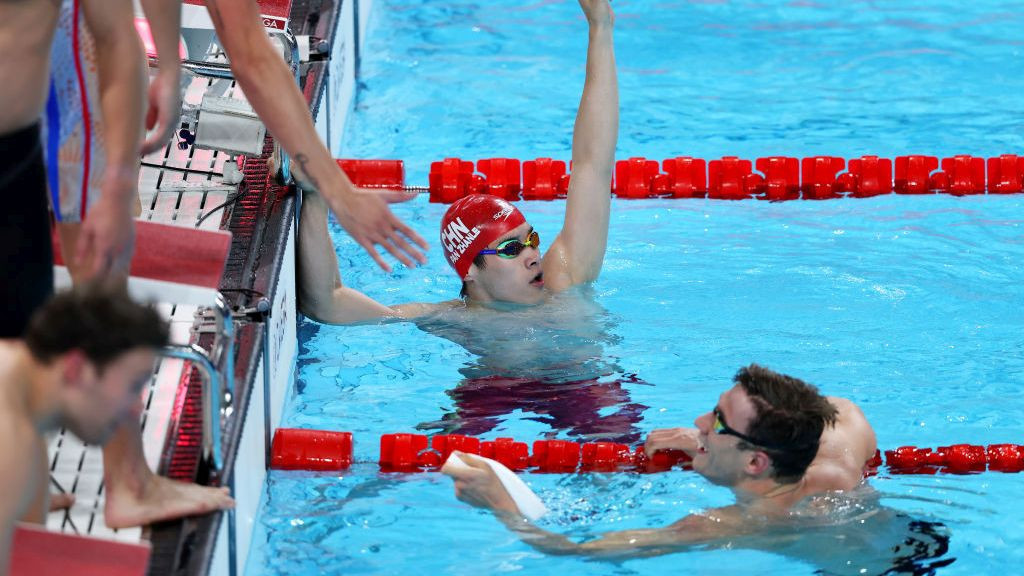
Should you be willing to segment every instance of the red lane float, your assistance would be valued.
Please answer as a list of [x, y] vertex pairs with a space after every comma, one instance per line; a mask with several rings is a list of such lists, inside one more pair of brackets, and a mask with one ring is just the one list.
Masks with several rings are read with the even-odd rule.
[[635, 457], [629, 446], [620, 443], [604, 442], [586, 443], [581, 446], [581, 471], [589, 471], [610, 472], [617, 471], [620, 467], [631, 466], [635, 465]]
[[442, 161], [432, 163], [428, 177], [431, 202], [446, 203], [452, 203], [461, 198], [472, 193], [482, 192], [484, 188], [482, 178], [474, 178], [473, 163], [456, 158], [447, 158]]
[[[682, 156], [659, 161], [634, 156], [615, 163], [612, 191], [618, 198], [705, 198], [735, 200], [754, 198], [771, 201], [832, 199], [846, 197], [864, 198], [885, 194], [1004, 194], [1024, 192], [1024, 157], [1008, 154], [986, 159], [967, 155], [959, 155], [943, 158], [921, 155], [900, 156], [893, 159], [865, 156], [848, 160], [831, 156], [817, 156], [801, 158], [776, 156], [758, 158], [753, 161], [732, 156], [711, 160]], [[470, 193], [490, 193], [508, 200], [549, 200], [566, 197], [570, 177], [564, 161], [542, 158], [521, 162], [506, 158], [483, 159], [475, 163], [455, 157], [431, 164], [429, 191], [431, 202], [450, 203]], [[387, 181], [390, 185], [402, 176], [389, 172]]]
[[1024, 157], [1008, 154], [988, 159], [987, 165], [988, 173], [988, 192], [995, 194], [1004, 194], [1021, 193], [1024, 189]]
[[646, 198], [651, 196], [654, 185], [654, 179], [660, 174], [658, 162], [643, 158], [631, 158], [624, 161], [620, 161], [615, 164], [614, 180], [613, 189], [616, 196], [622, 198]]
[[886, 452], [886, 462], [891, 472], [898, 474], [934, 474], [939, 472], [962, 473], [982, 472], [987, 470], [1006, 472], [1019, 472], [1024, 470], [1024, 447], [1010, 444], [1000, 444], [985, 446], [958, 444], [939, 447], [935, 449], [904, 446]]
[[413, 434], [385, 434], [380, 437], [380, 457], [379, 464], [382, 471], [411, 471], [423, 466], [436, 466], [440, 464], [440, 457], [435, 453], [427, 451], [428, 439], [425, 435]]
[[892, 193], [893, 189], [893, 167], [892, 160], [873, 156], [864, 156], [857, 159], [851, 159], [848, 164], [848, 172], [837, 176], [837, 182], [841, 191], [849, 192], [853, 197], [863, 198]]
[[405, 186], [404, 162], [400, 160], [368, 160], [340, 159], [336, 161], [354, 185], [367, 188], [401, 189]]
[[842, 197], [837, 176], [843, 169], [846, 163], [843, 158], [824, 156], [803, 158], [801, 162], [801, 173], [803, 178], [801, 189], [804, 199], [824, 200]]
[[708, 161], [708, 197], [713, 199], [734, 200], [741, 200], [751, 197], [763, 180], [760, 176], [753, 174], [751, 161], [732, 156], [728, 156], [717, 160]]
[[763, 182], [756, 190], [759, 199], [778, 201], [799, 199], [801, 194], [800, 187], [800, 162], [797, 158], [787, 157], [768, 157], [755, 160], [755, 168], [764, 175]]
[[275, 469], [329, 471], [348, 469], [352, 461], [352, 433], [315, 430], [279, 428], [274, 435], [271, 454], [271, 467]]
[[570, 175], [566, 171], [566, 165], [565, 161], [553, 160], [549, 158], [540, 158], [522, 163], [523, 179], [522, 200], [550, 200], [566, 197]]
[[477, 170], [482, 173], [486, 192], [511, 201], [518, 200], [521, 192], [521, 168], [520, 161], [516, 159], [498, 158], [482, 159], [477, 162]]
[[655, 181], [657, 187], [660, 182], [662, 186], [654, 191], [660, 195], [667, 195], [673, 198], [705, 198], [708, 192], [707, 183], [707, 169], [705, 160], [691, 157], [678, 157], [664, 160], [662, 165], [665, 174], [656, 176]]
[[529, 451], [527, 444], [522, 442], [517, 442], [510, 438], [498, 438], [493, 441], [482, 441], [480, 447], [480, 455], [486, 457], [493, 459], [501, 463], [513, 471], [525, 470], [530, 466]]
[[[663, 472], [677, 467], [688, 468], [692, 458], [681, 450], [662, 450], [649, 457], [640, 445], [633, 450], [626, 444], [607, 442], [578, 443], [565, 440], [540, 440], [533, 442], [532, 455], [526, 443], [509, 438], [482, 441], [474, 437], [452, 434], [429, 437], [421, 434], [396, 433], [380, 436], [380, 469], [384, 472], [412, 472], [438, 469], [454, 450], [495, 459], [516, 472], [531, 469], [536, 472], [551, 473], [635, 471], [642, 473]], [[993, 444], [988, 446], [957, 444], [933, 449], [905, 446], [885, 451], [885, 463], [892, 474], [974, 473], [987, 471], [1024, 472], [1024, 446], [1013, 444]], [[282, 428], [277, 430], [273, 441], [271, 467], [275, 469], [332, 471], [347, 469], [352, 462], [352, 433]], [[883, 464], [882, 454], [878, 451], [867, 464], [869, 476]]]

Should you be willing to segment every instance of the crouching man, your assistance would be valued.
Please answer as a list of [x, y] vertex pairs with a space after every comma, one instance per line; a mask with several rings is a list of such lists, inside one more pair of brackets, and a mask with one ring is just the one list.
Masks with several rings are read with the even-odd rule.
[[[35, 313], [22, 340], [0, 340], [0, 471], [0, 574], [7, 574], [10, 544], [15, 522], [39, 506], [46, 511], [47, 463], [38, 461], [46, 453], [43, 436], [44, 432], [65, 427], [88, 444], [103, 444], [117, 427], [128, 419], [138, 420], [141, 410], [140, 392], [150, 379], [157, 351], [168, 343], [169, 327], [155, 309], [132, 302], [125, 289], [87, 284], [56, 296]], [[210, 510], [230, 503], [230, 497], [223, 491], [218, 502], [210, 502]]]

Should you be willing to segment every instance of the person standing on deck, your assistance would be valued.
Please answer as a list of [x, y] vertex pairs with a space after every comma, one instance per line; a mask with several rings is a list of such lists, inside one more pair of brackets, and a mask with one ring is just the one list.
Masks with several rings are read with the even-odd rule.
[[[632, 427], [645, 407], [630, 403], [621, 381], [599, 382], [615, 371], [601, 361], [600, 343], [609, 338], [601, 323], [605, 312], [580, 289], [598, 278], [606, 250], [610, 213], [610, 189], [618, 131], [619, 102], [613, 41], [614, 16], [608, 0], [579, 0], [589, 28], [585, 81], [573, 132], [572, 169], [563, 228], [542, 257], [539, 236], [516, 206], [492, 195], [470, 195], [452, 204], [442, 220], [440, 237], [446, 258], [463, 282], [462, 298], [445, 302], [385, 305], [342, 283], [334, 247], [327, 233], [327, 204], [315, 185], [305, 187], [298, 247], [298, 304], [301, 312], [312, 319], [329, 324], [351, 324], [391, 319], [414, 320], [420, 328], [458, 343], [481, 358], [481, 369], [463, 373], [467, 379], [450, 392], [457, 411], [427, 426], [462, 433], [479, 434], [495, 427], [499, 415], [519, 410], [536, 413], [555, 428], [590, 438], [623, 440], [638, 433]], [[561, 334], [555, 347], [552, 338], [522, 332], [526, 328]], [[569, 370], [552, 379], [537, 376], [563, 370]], [[619, 413], [607, 414], [610, 407], [619, 407]], [[391, 194], [392, 200], [404, 199], [402, 194]]]
[[[139, 213], [137, 156], [165, 146], [180, 114], [180, 66], [177, 58], [180, 29], [180, 1], [143, 0], [141, 4], [148, 17], [162, 65], [149, 87], [146, 123], [155, 132], [143, 142], [140, 116], [132, 127], [136, 140], [132, 168], [122, 169], [120, 188], [113, 192], [104, 184], [118, 165], [110, 155], [110, 130], [109, 111], [101, 106], [102, 69], [96, 65], [98, 56], [95, 36], [80, 15], [85, 0], [63, 0], [51, 52], [51, 88], [46, 110], [45, 135], [47, 142], [50, 195], [56, 229], [73, 283], [77, 284], [97, 278], [125, 285], [134, 246], [134, 217]], [[104, 520], [111, 529], [134, 526], [231, 507], [234, 503], [223, 488], [178, 482], [155, 474], [146, 463], [138, 419], [122, 422], [103, 448], [104, 490]], [[47, 482], [42, 482], [36, 504], [24, 520], [39, 523], [45, 522]], [[118, 34], [136, 37], [130, 2], [120, 8], [127, 11], [127, 18], [119, 18]], [[73, 498], [67, 494], [51, 495], [50, 508], [64, 508], [73, 505]], [[142, 58], [133, 59], [144, 70]]]
[[[138, 164], [125, 174], [124, 188], [132, 191], [120, 195], [104, 194], [104, 180], [107, 175], [107, 147], [105, 134], [109, 128], [104, 120], [94, 37], [81, 16], [83, 0], [63, 0], [50, 56], [50, 86], [43, 125], [49, 189], [56, 230], [66, 265], [73, 281], [78, 282], [97, 276], [113, 275], [126, 278], [134, 248], [134, 219], [140, 212], [138, 193]], [[181, 107], [179, 47], [181, 0], [140, 0], [147, 17], [161, 66], [148, 86], [148, 105], [145, 112], [145, 128], [154, 130], [141, 144], [141, 154], [145, 155], [165, 147], [178, 122]]]
[[[0, 220], [0, 338], [20, 338], [31, 314], [53, 292], [53, 264], [45, 171], [38, 124], [47, 96], [50, 49], [61, 3], [53, 0], [0, 1], [0, 78], [5, 83], [0, 97], [0, 190], [3, 194]], [[136, 191], [142, 118], [143, 86], [142, 48], [132, 23], [132, 6], [129, 0], [86, 0], [81, 11], [96, 40], [95, 50], [100, 79], [99, 90], [102, 107], [108, 120], [105, 131], [107, 164], [102, 181], [103, 198], [95, 204], [88, 226], [94, 233], [95, 256], [106, 264], [123, 258], [125, 244], [130, 245], [130, 213], [128, 209]]]
[[0, 471], [0, 575], [7, 574], [11, 539], [15, 522], [31, 510], [39, 487], [49, 484], [43, 433], [64, 427], [89, 444], [103, 444], [120, 424], [127, 420], [138, 421], [142, 409], [140, 393], [150, 380], [157, 351], [168, 343], [169, 327], [155, 309], [132, 302], [124, 288], [109, 284], [89, 283], [55, 296], [35, 313], [22, 340], [0, 340]]
[[[115, 194], [96, 189], [93, 182], [80, 182], [83, 174], [55, 171], [54, 199], [75, 200], [54, 203], [55, 213], [85, 214], [83, 223], [59, 218], [58, 230], [73, 278], [76, 282], [101, 275], [126, 276], [133, 248], [133, 211], [137, 211], [138, 143], [131, 154], [133, 175], [116, 169], [120, 141], [112, 138], [113, 131], [119, 133], [120, 115], [110, 115], [104, 90], [101, 41], [95, 49], [99, 65], [104, 139], [94, 141], [96, 157], [106, 156], [106, 166], [91, 164], [95, 171], [118, 177], [124, 193]], [[239, 79], [256, 108], [275, 132], [280, 129], [293, 144], [298, 140], [311, 158], [329, 157], [308, 120], [308, 109], [289, 73], [267, 39], [253, 1], [249, 0], [239, 3], [219, 2], [232, 12], [232, 31], [227, 34], [214, 3], [209, 7]], [[104, 450], [106, 498], [105, 519], [110, 528], [131, 526], [233, 506], [233, 502], [223, 489], [175, 482], [152, 473], [145, 462], [137, 422], [125, 422]], [[157, 124], [155, 132], [141, 146], [144, 154], [164, 146], [180, 112], [179, 67], [175, 66], [181, 3], [143, 0], [142, 5], [150, 20], [162, 66], [150, 87], [147, 125]], [[342, 181], [336, 188], [337, 205], [344, 206], [355, 237], [364, 239], [372, 253], [374, 241], [386, 242], [404, 227], [376, 197], [358, 195], [333, 163]], [[64, 111], [74, 112], [74, 108], [67, 105], [67, 97], [76, 93], [88, 102], [88, 89], [95, 89], [87, 69], [76, 79], [65, 76], [65, 80], [85, 81], [74, 90], [57, 93], [65, 97]], [[116, 33], [91, 30], [102, 41], [112, 36], [137, 40], [131, 21], [129, 4], [126, 30]], [[69, 34], [84, 32], [72, 18], [66, 25]], [[82, 187], [90, 192], [84, 198], [67, 192]], [[35, 506], [29, 520], [42, 521]], [[73, 113], [62, 120], [85, 120]], [[307, 127], [294, 120], [305, 115]], [[131, 132], [138, 137], [142, 130], [135, 125]], [[413, 249], [410, 253], [419, 260], [423, 256]], [[86, 23], [93, 26], [86, 6]], [[75, 53], [63, 57], [79, 58], [78, 46]], [[67, 128], [56, 122], [54, 130]]]

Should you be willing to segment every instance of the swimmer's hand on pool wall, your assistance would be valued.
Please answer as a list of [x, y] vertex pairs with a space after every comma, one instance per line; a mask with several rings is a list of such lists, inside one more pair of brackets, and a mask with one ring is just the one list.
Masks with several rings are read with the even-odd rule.
[[649, 456], [660, 450], [683, 450], [692, 458], [697, 451], [699, 446], [698, 440], [699, 430], [692, 428], [670, 428], [666, 429], [655, 429], [649, 433], [644, 446], [645, 453]]
[[474, 506], [488, 509], [498, 512], [505, 512], [517, 515], [522, 515], [512, 498], [502, 484], [496, 474], [486, 462], [470, 455], [456, 451], [451, 454], [457, 457], [464, 466], [446, 464], [440, 472], [452, 477], [455, 485], [455, 494], [458, 499]]

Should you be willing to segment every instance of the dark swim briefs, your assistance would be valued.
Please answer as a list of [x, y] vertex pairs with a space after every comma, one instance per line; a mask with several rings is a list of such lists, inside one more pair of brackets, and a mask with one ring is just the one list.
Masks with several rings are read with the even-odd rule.
[[0, 137], [0, 255], [0, 338], [22, 337], [32, 313], [53, 293], [53, 258], [47, 197], [47, 183], [39, 128], [36, 124]]

